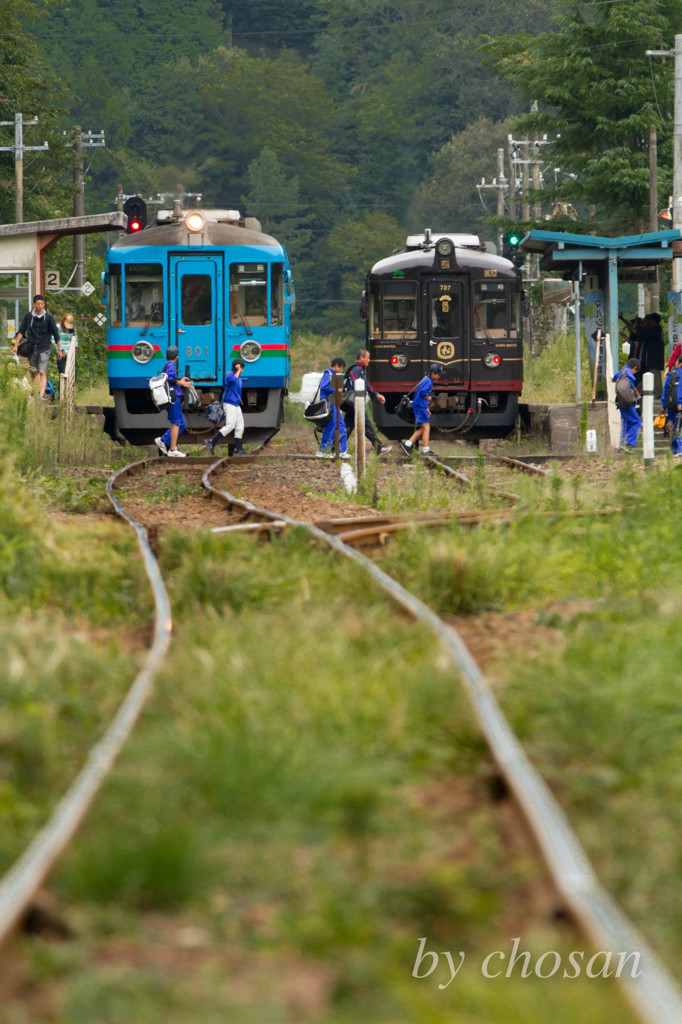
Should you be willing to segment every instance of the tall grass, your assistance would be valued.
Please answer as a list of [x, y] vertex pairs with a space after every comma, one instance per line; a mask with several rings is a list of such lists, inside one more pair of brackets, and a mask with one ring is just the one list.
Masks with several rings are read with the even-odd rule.
[[[575, 403], [577, 394], [575, 336], [566, 332], [561, 332], [553, 336], [551, 340], [542, 350], [539, 355], [531, 356], [527, 350], [524, 356], [524, 383], [522, 400], [527, 403]], [[581, 334], [581, 397], [591, 396], [592, 384], [589, 355], [585, 339]]]
[[[398, 616], [355, 567], [312, 544], [304, 531], [294, 531], [268, 545], [208, 535], [166, 537], [162, 553], [163, 572], [170, 578], [178, 641], [158, 689], [158, 698], [125, 751], [118, 771], [58, 876], [61, 898], [93, 905], [90, 929], [68, 963], [49, 962], [59, 978], [63, 1024], [82, 1024], [105, 1011], [111, 1024], [136, 1019], [177, 1024], [191, 1017], [254, 1024], [293, 1019], [319, 1024], [348, 1024], [360, 1020], [400, 1024], [440, 1020], [571, 1023], [604, 1021], [615, 1006], [621, 1022], [630, 1019], [609, 982], [558, 986], [532, 979], [494, 986], [481, 978], [480, 961], [505, 940], [505, 907], [529, 873], [524, 861], [504, 848], [486, 810], [484, 780], [490, 768], [460, 687], [427, 631]], [[127, 931], [134, 949], [150, 927], [173, 945], [182, 919], [195, 956], [178, 958], [170, 976], [154, 957], [119, 962], [114, 974], [92, 946], [106, 945], [109, 928]], [[411, 976], [419, 936], [427, 934], [438, 949], [465, 949], [470, 967], [446, 992]], [[571, 938], [532, 928], [524, 937], [532, 950], [566, 948]]]

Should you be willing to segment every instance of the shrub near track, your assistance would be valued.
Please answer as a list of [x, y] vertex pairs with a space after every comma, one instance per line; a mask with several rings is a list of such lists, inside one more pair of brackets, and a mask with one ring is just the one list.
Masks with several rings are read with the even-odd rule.
[[[512, 979], [496, 984], [481, 977], [481, 959], [521, 930], [532, 949], [569, 949], [585, 941], [525, 909], [526, 889], [537, 867], [504, 845], [485, 793], [489, 762], [458, 681], [427, 630], [397, 614], [393, 605], [372, 588], [358, 568], [317, 545], [301, 529], [264, 545], [251, 538], [167, 534], [160, 557], [174, 609], [175, 644], [156, 694], [55, 882], [64, 904], [73, 908], [80, 931], [66, 953], [32, 953], [35, 972], [55, 979], [58, 1024], [129, 1021], [264, 1024], [273, 1020], [304, 1020], [320, 1024], [350, 1024], [362, 1019], [395, 1024], [443, 1020], [474, 1024], [601, 1022], [614, 1007], [623, 1024], [631, 1019], [611, 981]], [[433, 978], [412, 978], [419, 937], [426, 934], [437, 948], [466, 951], [467, 969], [444, 991]]]

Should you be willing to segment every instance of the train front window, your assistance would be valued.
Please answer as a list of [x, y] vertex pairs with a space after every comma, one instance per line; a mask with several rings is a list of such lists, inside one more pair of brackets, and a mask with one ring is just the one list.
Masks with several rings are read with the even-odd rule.
[[109, 325], [113, 327], [122, 327], [122, 287], [121, 266], [113, 264], [109, 266], [108, 270], [109, 284]]
[[451, 286], [445, 291], [441, 291], [431, 296], [431, 330], [433, 338], [459, 339], [461, 331], [460, 304], [458, 291]]
[[382, 309], [383, 316], [382, 333], [384, 338], [403, 341], [412, 339], [416, 339], [417, 332], [416, 313], [416, 284], [402, 281], [384, 282]]
[[474, 288], [474, 315], [475, 337], [479, 339], [503, 337], [510, 336], [507, 307], [507, 300], [508, 286], [504, 282], [482, 281], [476, 281]]
[[284, 268], [282, 264], [272, 264], [271, 269], [271, 325], [276, 326], [281, 326], [284, 322], [283, 312], [284, 308]]
[[211, 323], [212, 315], [212, 287], [211, 276], [206, 274], [183, 274], [181, 281], [181, 321], [184, 326], [204, 326]]
[[263, 326], [267, 324], [267, 265], [262, 263], [237, 263], [230, 266], [230, 323], [252, 326]]
[[137, 327], [152, 323], [162, 323], [164, 318], [163, 301], [163, 272], [161, 264], [125, 264], [125, 321], [127, 327]]

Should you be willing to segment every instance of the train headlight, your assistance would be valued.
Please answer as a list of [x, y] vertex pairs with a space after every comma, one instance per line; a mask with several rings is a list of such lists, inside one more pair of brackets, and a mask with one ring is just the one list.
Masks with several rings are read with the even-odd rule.
[[496, 369], [501, 364], [502, 360], [501, 356], [497, 353], [493, 352], [487, 352], [484, 357], [484, 363], [487, 368], [492, 369]]
[[132, 346], [132, 355], [134, 360], [139, 363], [144, 364], [150, 362], [154, 355], [154, 347], [149, 341], [139, 340]]
[[186, 215], [184, 220], [185, 226], [189, 232], [196, 233], [203, 231], [206, 225], [206, 218], [202, 212], [198, 211], [191, 211]]
[[436, 246], [437, 251], [440, 256], [450, 256], [454, 250], [454, 246], [452, 242], [449, 238], [441, 238], [438, 242]]
[[390, 359], [391, 368], [401, 370], [406, 368], [409, 361], [407, 355], [404, 353], [394, 353]]
[[260, 357], [262, 349], [261, 345], [257, 341], [249, 340], [243, 343], [240, 347], [240, 354], [245, 362], [255, 362]]

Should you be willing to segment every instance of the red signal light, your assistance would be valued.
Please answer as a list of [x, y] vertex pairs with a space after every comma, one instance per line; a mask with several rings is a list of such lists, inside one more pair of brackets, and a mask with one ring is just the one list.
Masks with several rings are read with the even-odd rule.
[[135, 232], [141, 230], [141, 225], [139, 221], [133, 221], [129, 223], [128, 228], [129, 232]]

